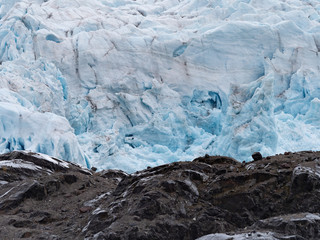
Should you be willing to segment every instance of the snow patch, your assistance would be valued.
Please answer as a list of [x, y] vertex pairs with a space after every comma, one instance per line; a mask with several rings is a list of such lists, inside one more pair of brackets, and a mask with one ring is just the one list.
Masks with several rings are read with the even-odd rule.
[[[69, 164], [67, 162], [56, 159], [54, 159], [51, 157], [47, 155], [40, 153], [34, 153], [36, 154], [32, 154], [32, 156], [37, 158], [45, 160], [55, 164], [61, 166], [65, 168], [69, 168]], [[27, 151], [23, 151], [23, 152], [28, 153], [30, 154], [31, 153]]]
[[227, 234], [219, 233], [207, 235], [199, 238], [196, 240], [231, 240], [229, 239], [238, 240], [256, 240], [260, 239], [263, 240], [275, 240], [279, 239], [273, 236], [276, 233], [268, 232], [267, 233], [261, 232], [254, 232], [252, 233], [234, 234], [235, 235], [229, 234]]
[[318, 166], [315, 167], [317, 168], [312, 168], [299, 165], [300, 166], [295, 167], [295, 169], [293, 171], [293, 176], [307, 173], [307, 174], [317, 177], [315, 178], [320, 178], [320, 167]]
[[100, 200], [105, 198], [105, 197], [110, 195], [111, 193], [112, 192], [108, 192], [103, 194], [102, 194], [96, 198], [91, 200], [84, 203], [84, 206], [90, 206], [90, 207], [94, 206], [94, 204], [100, 201]]
[[10, 160], [0, 161], [0, 167], [5, 168], [9, 168], [7, 167], [14, 168], [20, 168], [27, 169], [35, 171], [43, 170], [42, 169], [41, 167], [34, 164], [35, 163], [25, 161], [21, 159], [13, 159], [15, 160]]

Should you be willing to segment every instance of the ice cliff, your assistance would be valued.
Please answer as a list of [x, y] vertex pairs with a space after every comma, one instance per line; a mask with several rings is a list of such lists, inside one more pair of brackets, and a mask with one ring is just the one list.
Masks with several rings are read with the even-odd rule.
[[231, 156], [241, 160], [248, 160], [253, 152], [260, 151], [264, 156], [287, 151], [320, 150], [320, 57], [320, 2], [313, 0], [179, 0], [90, 0], [0, 0], [0, 152], [7, 152], [15, 149], [36, 151], [101, 169], [106, 168], [119, 168], [130, 172], [143, 168], [179, 160], [191, 160], [195, 157], [207, 153], [213, 155], [219, 154]]

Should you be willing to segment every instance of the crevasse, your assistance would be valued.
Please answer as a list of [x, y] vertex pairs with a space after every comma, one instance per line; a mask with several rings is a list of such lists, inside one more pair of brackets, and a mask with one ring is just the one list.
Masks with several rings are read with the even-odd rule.
[[41, 152], [88, 166], [92, 165], [101, 168], [119, 168], [130, 172], [144, 168], [180, 160], [190, 160], [203, 154], [221, 154], [234, 157], [241, 161], [250, 161], [252, 152], [259, 151], [265, 156], [286, 151], [319, 150], [319, 93], [320, 7], [319, 1], [241, 0], [220, 1], [210, 0], [159, 1], [147, 0], [126, 1], [114, 0], [106, 1], [14, 0], [0, 0], [0, 153], [19, 149]]

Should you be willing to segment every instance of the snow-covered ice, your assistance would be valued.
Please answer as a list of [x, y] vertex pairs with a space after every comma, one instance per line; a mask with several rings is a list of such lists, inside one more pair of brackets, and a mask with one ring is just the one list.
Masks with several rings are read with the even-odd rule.
[[157, 1], [149, 0], [124, 1], [120, 0], [72, 0], [68, 1], [52, 0], [0, 0], [0, 152], [19, 150], [31, 150], [79, 163], [85, 166], [93, 165], [99, 169], [116, 168], [130, 172], [147, 167], [182, 160], [191, 160], [200, 155], [209, 154], [227, 155], [242, 161], [249, 161], [253, 152], [259, 151], [264, 155], [292, 151], [320, 149], [320, 80], [320, 3], [315, 0], [230, 0], [226, 1], [210, 0]]

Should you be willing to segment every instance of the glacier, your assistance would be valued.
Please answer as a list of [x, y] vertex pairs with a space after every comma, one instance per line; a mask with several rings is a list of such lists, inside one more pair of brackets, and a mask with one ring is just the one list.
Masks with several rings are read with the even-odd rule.
[[260, 151], [264, 156], [289, 151], [320, 150], [320, 126], [320, 3], [314, 0], [94, 0], [89, 2], [84, 0], [0, 0], [0, 153], [16, 150], [31, 150], [75, 162], [88, 167], [94, 166], [100, 169], [116, 168], [130, 172], [180, 160], [191, 160], [200, 155], [227, 155], [242, 161], [250, 161], [252, 152]]

